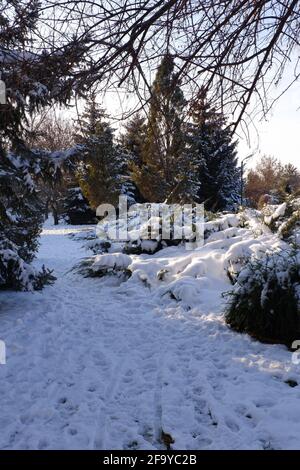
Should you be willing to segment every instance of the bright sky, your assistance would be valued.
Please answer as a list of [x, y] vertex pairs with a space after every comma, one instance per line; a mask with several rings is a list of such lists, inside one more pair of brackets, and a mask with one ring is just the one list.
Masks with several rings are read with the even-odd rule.
[[241, 157], [245, 157], [253, 151], [255, 155], [249, 164], [249, 166], [253, 165], [260, 155], [265, 154], [279, 158], [284, 163], [290, 162], [300, 168], [300, 79], [286, 92], [274, 106], [268, 117], [267, 121], [255, 123], [258, 135], [253, 131], [251, 135], [250, 149], [245, 140], [239, 143], [239, 152]]

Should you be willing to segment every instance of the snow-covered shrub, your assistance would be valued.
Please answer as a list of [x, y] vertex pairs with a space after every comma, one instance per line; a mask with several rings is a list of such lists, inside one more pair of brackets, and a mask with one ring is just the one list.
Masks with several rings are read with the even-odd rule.
[[193, 277], [184, 276], [171, 282], [166, 288], [162, 290], [162, 296], [168, 295], [172, 299], [182, 303], [182, 306], [189, 309], [192, 307], [198, 306], [199, 302], [199, 299], [203, 298], [203, 294], [205, 291], [209, 282], [207, 278], [203, 277], [196, 279]]
[[130, 257], [125, 254], [119, 253], [108, 253], [110, 254], [97, 255], [93, 257], [87, 258], [80, 262], [75, 268], [79, 273], [86, 277], [101, 277], [109, 275], [114, 275], [119, 277], [125, 280], [131, 276], [131, 272], [128, 268], [132, 261]]
[[279, 234], [283, 239], [287, 240], [297, 234], [296, 232], [299, 232], [300, 222], [300, 210], [295, 210], [292, 214], [287, 220], [283, 222], [279, 228]]
[[68, 237], [74, 240], [75, 241], [86, 241], [91, 242], [97, 240], [94, 227], [92, 228], [82, 228], [82, 230], [72, 232], [68, 234]]
[[1, 233], [0, 238], [0, 289], [32, 290], [39, 290], [46, 284], [52, 283], [55, 279], [51, 272], [43, 266], [40, 272], [37, 270], [22, 258], [19, 254], [18, 246], [13, 243], [9, 240]]
[[153, 254], [165, 247], [167, 246], [165, 242], [163, 242], [155, 240], [142, 240], [138, 239], [140, 240], [126, 242], [123, 249], [124, 253], [129, 254], [137, 254], [137, 255], [145, 253], [149, 254]]
[[225, 313], [226, 322], [234, 329], [240, 332], [246, 332], [262, 341], [281, 342], [290, 345], [293, 340], [300, 337], [300, 253], [293, 249], [286, 251], [280, 251], [265, 255], [263, 258], [250, 261], [239, 274], [236, 285], [232, 291], [228, 293], [228, 303]]
[[[185, 211], [185, 217], [184, 221], [188, 221], [185, 227], [182, 223], [182, 208], [179, 206], [175, 209], [179, 211], [175, 215], [167, 204], [136, 204], [125, 217], [120, 214], [117, 219], [105, 217], [97, 226], [97, 235], [102, 240], [106, 240], [111, 243], [112, 247], [117, 244], [119, 249], [128, 254], [153, 254], [160, 250], [169, 246], [177, 246], [182, 243], [193, 242], [201, 230], [201, 221], [193, 208], [191, 212]], [[120, 233], [125, 234], [128, 239], [118, 238]], [[165, 229], [170, 229], [165, 237], [164, 233]], [[93, 249], [92, 244], [88, 248]], [[169, 218], [169, 223], [167, 226], [168, 216]]]
[[270, 228], [272, 232], [277, 232], [280, 225], [280, 221], [289, 213], [291, 212], [291, 210], [290, 205], [289, 205], [285, 202], [279, 205], [269, 205], [265, 206], [262, 210], [262, 212], [264, 216], [264, 223]]
[[109, 241], [105, 240], [98, 239], [93, 238], [95, 239], [90, 239], [84, 246], [86, 250], [91, 250], [94, 254], [98, 254], [107, 253], [111, 247], [111, 243]]
[[204, 231], [204, 238], [207, 239], [213, 234], [217, 232], [223, 231], [229, 228], [233, 228], [241, 226], [240, 225], [240, 220], [238, 215], [234, 214], [222, 214], [222, 213], [218, 215], [218, 216], [205, 222]]

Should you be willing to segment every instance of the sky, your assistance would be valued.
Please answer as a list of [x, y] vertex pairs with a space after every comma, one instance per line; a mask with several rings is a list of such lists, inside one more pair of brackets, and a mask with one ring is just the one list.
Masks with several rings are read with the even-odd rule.
[[[265, 154], [278, 158], [284, 163], [291, 163], [300, 168], [300, 79], [280, 98], [268, 116], [267, 120], [255, 122], [256, 132], [252, 129], [251, 133], [250, 146], [247, 143], [245, 139], [241, 139], [238, 148], [241, 159], [253, 152], [254, 156], [249, 162], [248, 166], [253, 166], [260, 156]], [[288, 76], [285, 81], [287, 84]], [[278, 95], [280, 91], [276, 90]]]

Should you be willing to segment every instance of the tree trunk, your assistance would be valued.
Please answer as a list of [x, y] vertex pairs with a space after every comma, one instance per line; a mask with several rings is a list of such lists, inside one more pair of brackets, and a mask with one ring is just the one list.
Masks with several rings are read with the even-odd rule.
[[59, 223], [58, 213], [57, 208], [55, 205], [52, 205], [52, 212], [54, 220], [54, 225], [58, 225]]
[[47, 220], [49, 216], [49, 201], [48, 198], [45, 204], [45, 208], [44, 213], [45, 220]]

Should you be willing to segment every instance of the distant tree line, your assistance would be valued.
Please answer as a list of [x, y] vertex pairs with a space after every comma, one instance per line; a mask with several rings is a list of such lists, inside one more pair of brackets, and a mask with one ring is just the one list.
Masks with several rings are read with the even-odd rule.
[[297, 194], [300, 190], [300, 173], [297, 167], [290, 163], [283, 164], [282, 162], [274, 157], [268, 156], [263, 156], [258, 162], [256, 166], [249, 171], [246, 178], [245, 195], [248, 205], [260, 208], [267, 203], [277, 203], [282, 201], [290, 194]]

